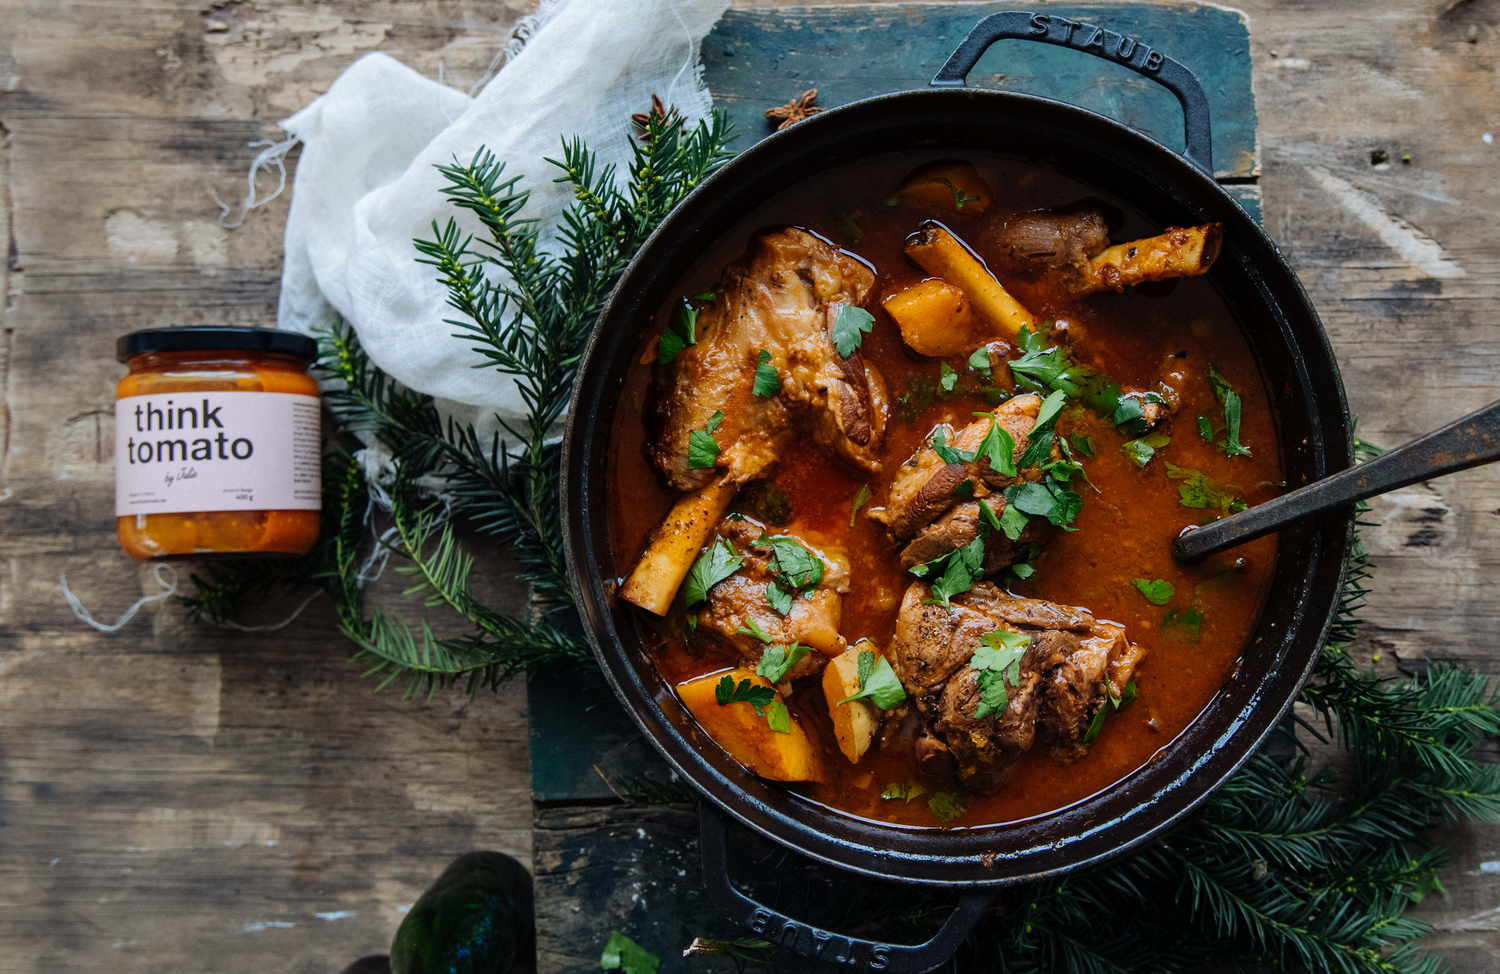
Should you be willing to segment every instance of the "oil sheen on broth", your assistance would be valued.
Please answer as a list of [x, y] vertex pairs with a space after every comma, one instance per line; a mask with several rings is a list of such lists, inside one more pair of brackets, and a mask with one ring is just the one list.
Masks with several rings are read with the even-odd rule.
[[[903, 593], [911, 582], [882, 526], [865, 514], [883, 501], [895, 472], [940, 422], [960, 429], [994, 404], [977, 392], [980, 382], [962, 354], [940, 360], [913, 353], [879, 303], [895, 292], [932, 276], [910, 262], [902, 245], [924, 219], [939, 219], [985, 260], [1004, 286], [1041, 321], [1065, 320], [1073, 358], [1129, 388], [1147, 389], [1166, 372], [1178, 370], [1180, 404], [1158, 431], [1171, 438], [1142, 468], [1121, 452], [1125, 437], [1108, 421], [1083, 408], [1069, 408], [1058, 422], [1058, 434], [1088, 436], [1095, 454], [1082, 460], [1089, 484], [1074, 485], [1085, 499], [1070, 531], [1059, 532], [1036, 561], [1034, 575], [1006, 586], [1017, 595], [1084, 607], [1098, 618], [1122, 625], [1146, 654], [1134, 673], [1139, 698], [1110, 714], [1087, 754], [1067, 762], [1036, 746], [1012, 765], [1007, 783], [991, 796], [967, 794], [968, 812], [945, 822], [927, 806], [932, 792], [909, 801], [881, 796], [891, 783], [919, 781], [910, 747], [902, 740], [875, 746], [854, 766], [838, 750], [818, 679], [803, 679], [786, 704], [822, 751], [829, 781], [786, 786], [811, 801], [880, 822], [920, 827], [973, 826], [1016, 821], [1054, 811], [1103, 790], [1148, 762], [1200, 713], [1233, 670], [1256, 621], [1273, 569], [1275, 537], [1264, 538], [1194, 567], [1177, 565], [1169, 544], [1183, 528], [1217, 512], [1183, 506], [1182, 480], [1169, 477], [1169, 466], [1202, 473], [1217, 487], [1254, 506], [1277, 495], [1281, 478], [1275, 425], [1259, 370], [1232, 316], [1206, 277], [1185, 278], [1075, 298], [1054, 286], [1007, 274], [987, 246], [982, 227], [1024, 210], [1067, 207], [1088, 198], [1112, 208], [1111, 242], [1161, 234], [1163, 225], [1086, 185], [1026, 162], [998, 155], [967, 155], [994, 193], [994, 203], [982, 214], [895, 197], [901, 179], [933, 157], [905, 153], [882, 156], [820, 174], [772, 199], [721, 238], [680, 285], [682, 296], [712, 288], [722, 269], [765, 229], [795, 225], [814, 232], [873, 267], [877, 280], [865, 306], [876, 318], [860, 352], [883, 374], [892, 403], [879, 476], [868, 476], [800, 437], [783, 453], [770, 479], [791, 504], [790, 533], [843, 550], [851, 565], [840, 630], [851, 645], [862, 637], [889, 646]], [[643, 411], [653, 366], [637, 361], [629, 373], [614, 422], [609, 474], [609, 511], [615, 566], [624, 575], [678, 495], [663, 487], [644, 453]], [[740, 657], [700, 637], [687, 644], [680, 603], [664, 620], [636, 612], [638, 629], [670, 685], [735, 666]], [[1224, 410], [1209, 380], [1210, 363], [1242, 397], [1239, 438], [1253, 455], [1231, 457], [1199, 433], [1200, 414], [1222, 431]], [[1169, 581], [1175, 594], [1159, 606], [1137, 589], [1136, 579]], [[872, 498], [850, 527], [851, 503], [864, 485]], [[995, 383], [1011, 387], [1011, 371], [997, 362]], [[941, 388], [944, 364], [958, 376], [951, 391]], [[665, 326], [670, 305], [647, 334], [653, 338]]]

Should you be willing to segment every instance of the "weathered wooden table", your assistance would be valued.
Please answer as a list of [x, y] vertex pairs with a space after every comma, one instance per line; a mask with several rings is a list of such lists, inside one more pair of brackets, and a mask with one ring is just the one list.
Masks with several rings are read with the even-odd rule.
[[[0, 971], [335, 971], [356, 955], [384, 950], [402, 913], [453, 854], [494, 847], [527, 859], [533, 846], [524, 692], [410, 703], [359, 682], [324, 604], [315, 601], [292, 627], [259, 636], [188, 625], [177, 607], [157, 602], [116, 635], [99, 635], [75, 622], [55, 588], [60, 574], [99, 616], [112, 616], [156, 584], [115, 548], [111, 512], [113, 337], [134, 328], [192, 322], [267, 324], [274, 318], [285, 198], [225, 231], [208, 191], [238, 200], [252, 140], [277, 137], [276, 120], [303, 106], [357, 56], [378, 48], [464, 89], [478, 80], [526, 3], [470, 0], [203, 0], [0, 0], [0, 214], [9, 250], [0, 278], [0, 856]], [[1329, 329], [1364, 436], [1395, 444], [1495, 398], [1500, 389], [1500, 242], [1489, 229], [1500, 203], [1500, 99], [1500, 11], [1493, 0], [1293, 3], [1248, 1], [1265, 225], [1298, 269]], [[1500, 472], [1486, 470], [1406, 490], [1377, 502], [1381, 526], [1364, 534], [1379, 567], [1363, 649], [1382, 669], [1425, 655], [1500, 672], [1495, 577], [1500, 554]], [[1500, 828], [1449, 830], [1456, 861], [1442, 876], [1449, 895], [1421, 904], [1438, 929], [1428, 942], [1464, 972], [1500, 970]], [[540, 808], [540, 824], [572, 828], [611, 811], [565, 812]], [[493, 597], [519, 605], [525, 593], [499, 581]]]

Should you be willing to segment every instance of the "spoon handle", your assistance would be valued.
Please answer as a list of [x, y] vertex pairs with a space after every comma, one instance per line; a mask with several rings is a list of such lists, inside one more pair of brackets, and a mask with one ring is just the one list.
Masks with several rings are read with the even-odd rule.
[[1201, 527], [1190, 527], [1175, 539], [1173, 553], [1178, 562], [1191, 563], [1280, 529], [1288, 523], [1426, 480], [1500, 460], [1500, 401], [1496, 401], [1449, 425], [1373, 459], [1283, 495], [1265, 503]]

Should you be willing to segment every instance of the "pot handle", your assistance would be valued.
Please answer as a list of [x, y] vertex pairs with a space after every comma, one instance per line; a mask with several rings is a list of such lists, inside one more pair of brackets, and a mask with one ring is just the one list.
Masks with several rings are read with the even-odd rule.
[[1206, 94], [1196, 75], [1179, 62], [1134, 39], [1089, 23], [1071, 20], [1060, 15], [1007, 10], [990, 15], [979, 21], [930, 82], [930, 87], [961, 88], [984, 52], [998, 39], [1030, 40], [1073, 48], [1122, 65], [1162, 85], [1176, 96], [1183, 109], [1186, 147], [1182, 156], [1207, 174], [1213, 175], [1210, 115]]
[[760, 904], [735, 888], [730, 877], [725, 817], [707, 799], [700, 799], [701, 849], [705, 885], [712, 901], [726, 917], [772, 942], [805, 957], [815, 958], [857, 970], [883, 971], [892, 974], [918, 974], [932, 970], [950, 958], [990, 906], [995, 896], [994, 890], [965, 891], [957, 907], [934, 936], [925, 943], [907, 946], [851, 938], [800, 922]]

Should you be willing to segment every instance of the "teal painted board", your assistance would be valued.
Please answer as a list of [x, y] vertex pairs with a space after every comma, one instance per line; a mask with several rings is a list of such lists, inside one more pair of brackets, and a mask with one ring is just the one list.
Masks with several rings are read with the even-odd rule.
[[[817, 88], [820, 107], [835, 107], [873, 95], [924, 87], [974, 24], [988, 13], [1008, 9], [1032, 10], [1098, 25], [1134, 38], [1182, 62], [1199, 76], [1210, 101], [1216, 174], [1221, 178], [1247, 179], [1260, 175], [1247, 20], [1240, 11], [1202, 4], [1036, 2], [1015, 3], [924, 3], [730, 10], [703, 42], [704, 78], [719, 105], [726, 109], [741, 135], [740, 150], [772, 131], [762, 114], [810, 88]], [[1118, 64], [1069, 49], [1019, 40], [1002, 40], [988, 50], [968, 80], [971, 85], [1051, 97], [1117, 119], [1177, 150], [1184, 144], [1182, 119], [1176, 98], [1155, 83]]]
[[[729, 10], [703, 43], [705, 82], [742, 133], [735, 146], [740, 151], [772, 132], [762, 113], [815, 86], [820, 106], [829, 107], [896, 90], [924, 87], [973, 24], [996, 9], [1032, 9], [1097, 24], [1133, 37], [1189, 65], [1206, 85], [1213, 117], [1215, 162], [1221, 179], [1236, 180], [1226, 188], [1258, 222], [1261, 218], [1255, 108], [1251, 90], [1247, 23], [1240, 12], [1196, 3], [923, 3]], [[634, 783], [670, 781], [670, 772], [637, 731], [598, 675], [539, 673], [528, 684], [533, 799], [546, 804], [609, 801]], [[971, 77], [971, 83], [1053, 97], [1117, 118], [1175, 148], [1182, 143], [1182, 124], [1175, 97], [1121, 66], [1070, 50], [1019, 41], [1001, 41], [987, 52]]]

